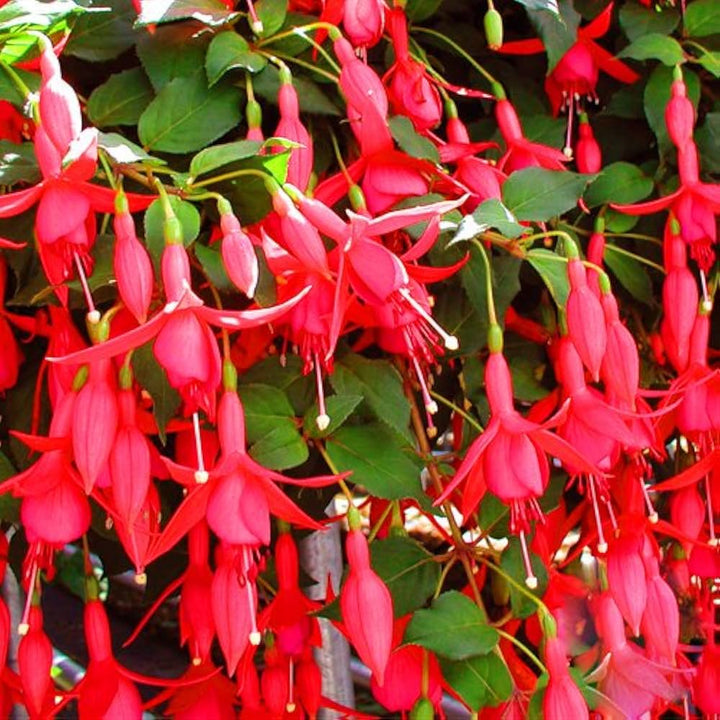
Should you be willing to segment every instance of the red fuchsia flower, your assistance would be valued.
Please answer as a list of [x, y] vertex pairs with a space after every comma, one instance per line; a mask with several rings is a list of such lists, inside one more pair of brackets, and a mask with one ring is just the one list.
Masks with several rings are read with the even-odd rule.
[[[182, 242], [182, 232], [179, 222], [167, 205], [168, 214], [165, 228], [166, 243], [162, 258], [162, 276], [167, 301], [162, 310], [146, 323], [135, 329], [88, 349], [60, 358], [52, 358], [54, 362], [65, 363], [89, 362], [101, 358], [109, 358], [126, 352], [141, 345], [157, 336], [153, 349], [157, 361], [166, 371], [170, 384], [178, 390], [183, 398], [185, 414], [192, 415], [202, 408], [211, 420], [215, 414], [215, 393], [221, 377], [219, 349], [210, 324], [234, 330], [269, 322], [281, 316], [303, 298], [303, 293], [276, 307], [242, 311], [223, 311], [211, 309], [192, 291], [189, 260]], [[179, 347], [185, 348], [186, 352], [177, 353]]]
[[342, 0], [343, 9], [342, 16], [343, 27], [353, 47], [366, 49], [375, 46], [382, 36], [385, 25], [385, 10], [386, 6], [384, 0]]
[[15, 144], [21, 143], [29, 122], [23, 116], [11, 103], [6, 100], [0, 100], [0, 139], [9, 141]]
[[665, 121], [670, 139], [677, 148], [682, 148], [693, 141], [693, 132], [696, 118], [693, 103], [687, 96], [687, 88], [684, 82], [681, 69], [677, 66], [674, 71], [674, 77], [671, 87], [671, 96], [665, 109]]
[[[89, 183], [96, 170], [97, 130], [91, 129], [81, 130], [81, 114], [79, 102], [73, 89], [62, 78], [59, 63], [49, 42], [44, 39], [40, 65], [42, 77], [39, 104], [40, 123], [34, 137], [35, 149], [43, 180], [37, 186], [4, 195], [0, 200], [0, 217], [11, 217], [23, 212], [39, 201], [35, 224], [39, 254], [45, 274], [63, 303], [67, 301], [67, 289], [56, 287], [72, 276], [73, 263], [83, 273], [92, 269], [92, 259], [89, 254], [95, 238], [95, 220], [93, 211], [114, 212], [114, 191]], [[135, 211], [146, 208], [154, 198], [131, 194], [128, 198], [130, 209]]]
[[683, 372], [687, 367], [689, 359], [690, 340], [697, 313], [699, 294], [697, 282], [687, 265], [687, 254], [686, 245], [680, 236], [680, 227], [676, 220], [670, 215], [665, 225], [664, 248], [665, 267], [667, 272], [663, 284], [662, 294], [664, 311], [661, 330], [665, 352], [668, 358], [678, 372]]
[[17, 382], [20, 367], [24, 358], [10, 325], [5, 316], [4, 301], [7, 276], [7, 262], [4, 257], [0, 257], [0, 346], [2, 350], [0, 357], [0, 394], [4, 395], [5, 391], [15, 386]]
[[[346, 550], [348, 561], [349, 573], [340, 593], [340, 603], [343, 625], [351, 643], [364, 663], [369, 667], [381, 688], [384, 684], [385, 673], [389, 660], [392, 647], [393, 625], [393, 602], [388, 588], [371, 567], [368, 542], [360, 527], [360, 518], [357, 510], [351, 507], [348, 513], [350, 528], [346, 541]], [[368, 612], [372, 612], [373, 622], [367, 623]]]
[[[594, 103], [598, 102], [596, 87], [601, 70], [622, 83], [634, 83], [640, 76], [594, 41], [606, 34], [610, 27], [614, 2], [610, 2], [600, 14], [588, 24], [577, 31], [577, 40], [562, 57], [546, 77], [545, 88], [555, 115], [566, 108], [568, 112], [568, 126], [565, 149], [567, 156], [572, 157], [572, 119], [575, 112], [580, 110], [583, 97]], [[526, 55], [544, 51], [544, 47], [539, 38], [506, 43], [499, 50], [504, 53]]]
[[253, 98], [249, 98], [246, 107], [246, 119], [248, 127], [246, 135], [247, 140], [263, 142], [265, 138], [262, 129], [262, 109], [259, 103]]
[[224, 199], [218, 200], [218, 207], [222, 237], [221, 252], [225, 268], [231, 281], [249, 298], [253, 298], [259, 277], [258, 264], [252, 242], [249, 237], [242, 229], [239, 221], [232, 211], [231, 204]]
[[376, 700], [387, 710], [393, 712], [409, 712], [417, 701], [423, 696], [422, 683], [424, 656], [427, 655], [428, 688], [426, 696], [437, 710], [442, 699], [442, 676], [439, 664], [435, 655], [417, 645], [401, 645], [392, 650], [385, 672], [385, 679], [383, 685], [379, 685], [375, 677], [371, 678], [370, 689]]
[[669, 134], [681, 142], [677, 143], [680, 186], [675, 192], [661, 198], [633, 205], [612, 205], [613, 208], [625, 213], [639, 215], [651, 214], [669, 208], [679, 224], [681, 237], [690, 246], [691, 254], [704, 273], [709, 272], [715, 257], [713, 247], [717, 240], [716, 216], [720, 211], [720, 185], [700, 182], [698, 152], [692, 137], [691, 121], [694, 117], [685, 102], [682, 77], [678, 69], [665, 116]]
[[114, 248], [113, 267], [120, 297], [125, 305], [140, 325], [145, 322], [152, 297], [154, 280], [151, 260], [146, 249], [136, 236], [134, 222], [130, 214], [127, 198], [123, 192], [119, 190], [115, 202], [114, 228], [116, 239]]
[[581, 113], [579, 117], [578, 135], [578, 139], [575, 146], [575, 159], [578, 170], [582, 173], [594, 174], [599, 172], [602, 167], [602, 152], [600, 146], [595, 138], [594, 134], [586, 113]]
[[607, 342], [607, 333], [603, 310], [600, 301], [588, 285], [586, 269], [579, 257], [577, 249], [572, 243], [566, 243], [568, 257], [567, 270], [570, 288], [565, 309], [569, 337], [583, 363], [588, 369], [594, 380], [598, 382]]
[[43, 629], [43, 616], [39, 598], [35, 590], [30, 590], [34, 595], [24, 630], [18, 646], [18, 666], [22, 690], [23, 702], [32, 720], [55, 716], [55, 691], [51, 673], [53, 658], [52, 644]]
[[493, 87], [497, 100], [495, 104], [495, 116], [499, 130], [506, 146], [506, 150], [498, 162], [498, 169], [507, 174], [529, 167], [541, 167], [553, 170], [564, 170], [567, 157], [561, 152], [548, 146], [528, 140], [524, 135], [520, 121], [514, 107], [507, 98], [503, 88], [497, 82]]
[[545, 656], [545, 661], [548, 671], [548, 683], [543, 698], [543, 712], [545, 718], [571, 718], [581, 720], [589, 717], [588, 707], [579, 689], [568, 672], [568, 663], [563, 644], [559, 637], [546, 637], [544, 650]]
[[720, 647], [714, 641], [714, 633], [710, 632], [709, 636], [710, 640], [703, 650], [697, 669], [693, 684], [692, 693], [693, 702], [705, 715], [709, 717], [720, 712], [720, 695], [717, 690], [720, 685]]
[[602, 665], [604, 676], [600, 682], [599, 689], [613, 703], [607, 710], [616, 713], [618, 708], [624, 713], [623, 717], [639, 718], [649, 711], [657, 699], [671, 700], [677, 694], [666, 678], [667, 672], [663, 672], [657, 665], [649, 660], [638, 646], [627, 641], [622, 616], [609, 593], [602, 593], [596, 599], [596, 628], [602, 639], [605, 655]]
[[278, 94], [278, 104], [280, 119], [274, 134], [277, 137], [285, 138], [301, 145], [290, 150], [290, 157], [287, 174], [287, 181], [298, 187], [303, 191], [307, 189], [312, 171], [314, 158], [312, 138], [300, 120], [299, 111], [299, 103], [297, 93], [292, 83], [292, 77], [287, 67], [283, 65], [280, 71], [280, 78], [281, 84]]
[[387, 23], [395, 54], [395, 62], [386, 74], [384, 80], [388, 87], [389, 95], [394, 111], [410, 118], [418, 131], [426, 130], [438, 125], [442, 117], [442, 103], [439, 93], [428, 77], [426, 66], [410, 57], [407, 23], [407, 18], [402, 7], [397, 6], [387, 11]]
[[175, 720], [195, 720], [199, 718], [206, 720], [236, 720], [236, 685], [226, 677], [208, 660], [200, 664], [192, 664], [179, 680], [184, 683], [183, 687], [174, 688], [153, 698], [152, 705], [158, 704], [169, 697], [168, 703], [164, 710], [163, 714]]
[[523, 551], [528, 584], [533, 587], [538, 582], [530, 565], [525, 537], [530, 527], [530, 519], [543, 516], [536, 499], [543, 495], [549, 479], [549, 466], [547, 454], [559, 457], [563, 462], [577, 465], [592, 474], [599, 470], [571, 445], [547, 429], [562, 420], [563, 412], [540, 425], [523, 418], [514, 408], [511, 372], [502, 353], [502, 332], [498, 325], [492, 325], [488, 334], [490, 354], [485, 367], [485, 384], [490, 410], [490, 420], [485, 430], [472, 444], [451, 482], [437, 500], [436, 504], [446, 499], [463, 480], [468, 479], [462, 498], [461, 510], [465, 519], [473, 512], [487, 489], [510, 506], [511, 520], [511, 532], [518, 533]]

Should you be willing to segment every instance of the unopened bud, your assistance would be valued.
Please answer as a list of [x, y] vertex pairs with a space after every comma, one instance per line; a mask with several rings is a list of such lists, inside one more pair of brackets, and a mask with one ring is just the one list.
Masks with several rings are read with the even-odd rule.
[[489, 2], [489, 8], [485, 14], [483, 21], [486, 40], [489, 48], [493, 50], [497, 50], [503, 45], [503, 22], [501, 14]]

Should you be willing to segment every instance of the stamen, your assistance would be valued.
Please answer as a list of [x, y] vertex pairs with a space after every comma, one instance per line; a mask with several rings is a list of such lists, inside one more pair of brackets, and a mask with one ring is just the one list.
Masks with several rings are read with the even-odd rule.
[[701, 286], [703, 299], [702, 300], [702, 309], [708, 313], [712, 310], [713, 304], [712, 300], [709, 296], [707, 284], [707, 280], [705, 272], [701, 268], [700, 273]]
[[258, 16], [256, 11], [252, 0], [247, 0], [248, 9], [248, 13], [251, 19], [250, 26], [254, 34], [258, 35], [262, 33], [264, 29], [263, 23]]
[[286, 711], [290, 713], [294, 712], [296, 708], [296, 704], [294, 702], [294, 662], [292, 658], [289, 658], [289, 678], [288, 697], [288, 701], [286, 704]]
[[258, 630], [256, 622], [256, 608], [253, 593], [253, 584], [250, 579], [249, 572], [252, 562], [252, 558], [248, 556], [250, 552], [248, 546], [242, 546], [242, 564], [245, 580], [246, 598], [247, 596], [249, 614], [251, 625], [251, 631], [249, 634], [249, 641], [251, 645], [258, 646], [261, 641], [261, 634]]
[[35, 588], [38, 567], [37, 563], [37, 559], [35, 559], [32, 564], [31, 575], [22, 616], [21, 621], [18, 625], [17, 631], [19, 636], [25, 636], [28, 632], [30, 628], [29, 623], [29, 614]]
[[588, 475], [588, 485], [590, 492], [593, 511], [597, 529], [598, 537], [597, 549], [599, 553], [603, 554], [607, 552], [608, 548], [608, 544], [604, 535], [599, 507], [597, 500], [595, 485], [593, 475]]
[[205, 468], [200, 430], [198, 413], [197, 411], [192, 414], [193, 422], [193, 429], [195, 442], [195, 446], [198, 466], [198, 470], [194, 474], [194, 479], [197, 484], [205, 484], [208, 480], [209, 475]]
[[73, 255], [78, 275], [86, 301], [87, 306], [88, 308], [87, 319], [89, 323], [94, 325], [98, 323], [101, 317], [99, 311], [96, 309], [81, 260], [77, 252], [74, 252]]
[[316, 379], [318, 405], [319, 413], [316, 419], [316, 425], [321, 432], [325, 431], [328, 427], [330, 423], [330, 418], [326, 411], [325, 398], [321, 363], [320, 365], [319, 355], [315, 352], [314, 364]]
[[520, 530], [519, 535], [521, 546], [523, 564], [526, 574], [525, 583], [529, 589], [536, 589], [538, 586], [538, 580], [533, 572], [528, 549], [524, 530]]
[[572, 139], [573, 131], [574, 109], [573, 105], [575, 96], [571, 95], [568, 99], [568, 118], [566, 131], [565, 146], [563, 149], [563, 153], [569, 160], [573, 158]]
[[459, 349], [459, 341], [455, 336], [446, 332], [434, 319], [412, 296], [407, 288], [400, 288], [398, 292], [412, 308], [416, 312], [442, 337], [446, 349], [453, 351]]
[[708, 544], [712, 546], [718, 546], [718, 541], [716, 535], [714, 517], [711, 498], [710, 477], [709, 475], [705, 475], [704, 482], [705, 480], [706, 503], [710, 538], [709, 539]]
[[640, 483], [643, 494], [644, 499], [648, 512], [648, 518], [651, 524], [656, 524], [659, 518], [656, 510], [649, 495], [648, 490], [644, 481], [640, 477]]

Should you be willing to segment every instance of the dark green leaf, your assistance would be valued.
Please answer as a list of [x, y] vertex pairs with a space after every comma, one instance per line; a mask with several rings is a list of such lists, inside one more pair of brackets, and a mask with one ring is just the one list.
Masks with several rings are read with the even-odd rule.
[[557, 0], [515, 0], [520, 4], [531, 10], [544, 10], [558, 15], [559, 11]]
[[432, 16], [442, 4], [442, 0], [408, 0], [405, 11], [408, 18], [413, 22], [418, 23], [423, 21]]
[[567, 274], [567, 264], [555, 252], [542, 248], [534, 248], [528, 252], [527, 259], [544, 281], [558, 307], [565, 307], [569, 290]]
[[[520, 541], [515, 537], [511, 537], [508, 545], [501, 558], [501, 566], [505, 573], [520, 583], [524, 583], [526, 575], [521, 552]], [[538, 607], [537, 603], [532, 600], [511, 585], [510, 590], [510, 603], [515, 616], [521, 618], [529, 617], [537, 611]], [[533, 572], [538, 581], [537, 589], [529, 590], [526, 586], [527, 592], [539, 598], [543, 596], [547, 587], [548, 579], [547, 571], [544, 564], [539, 557], [530, 552], [530, 559]]]
[[404, 641], [420, 645], [443, 657], [453, 660], [460, 660], [479, 655], [485, 655], [495, 647], [499, 638], [497, 631], [488, 625], [488, 621], [483, 611], [468, 597], [457, 591], [450, 591], [442, 594], [434, 600], [430, 608], [417, 610], [414, 614], [405, 632]]
[[703, 68], [709, 72], [716, 78], [720, 78], [720, 52], [716, 51], [710, 51], [703, 48], [702, 50], [698, 49], [700, 54], [697, 61]]
[[372, 567], [386, 584], [392, 596], [394, 613], [396, 618], [402, 617], [422, 606], [433, 593], [439, 579], [440, 567], [431, 554], [415, 541], [407, 537], [390, 537], [383, 540], [375, 540], [370, 546]]
[[159, 24], [181, 20], [195, 20], [206, 25], [215, 26], [225, 24], [238, 14], [229, 10], [221, 0], [173, 0], [169, 2], [142, 2], [142, 11], [137, 19], [137, 25]]
[[625, 162], [617, 162], [604, 167], [587, 189], [584, 196], [585, 202], [590, 208], [609, 203], [627, 204], [636, 202], [647, 197], [653, 190], [653, 180], [645, 176], [638, 166]]
[[251, 50], [246, 40], [235, 32], [228, 31], [218, 34], [212, 41], [208, 49], [205, 61], [205, 65], [208, 81], [212, 87], [224, 74], [233, 69], [243, 69], [253, 73], [261, 71], [267, 64], [267, 58]]
[[720, 5], [714, 0], [694, 0], [686, 7], [684, 17], [685, 33], [692, 37], [702, 37], [711, 35], [720, 34]]
[[656, 59], [668, 66], [673, 66], [684, 61], [684, 53], [682, 47], [674, 38], [657, 33], [651, 33], [638, 37], [618, 54], [618, 57], [627, 57], [639, 60]]
[[[665, 122], [665, 108], [670, 97], [670, 89], [673, 77], [673, 69], [665, 66], [659, 65], [652, 73], [646, 85], [643, 98], [645, 113], [648, 123], [657, 137], [661, 156], [667, 155], [674, 148], [668, 137]], [[683, 74], [689, 97], [696, 109], [700, 92], [700, 85], [697, 75], [685, 68]]]
[[201, 73], [190, 77], [175, 78], [167, 84], [145, 110], [139, 120], [138, 135], [144, 146], [153, 150], [175, 153], [184, 153], [196, 151], [208, 145], [240, 123], [240, 91], [233, 86], [216, 85], [209, 90]]
[[353, 483], [363, 485], [372, 495], [386, 499], [423, 498], [424, 494], [420, 482], [422, 463], [407, 445], [384, 426], [377, 424], [358, 426], [345, 426], [339, 429], [327, 442], [326, 446], [328, 454], [339, 471], [353, 471], [350, 479]]
[[152, 342], [135, 349], [132, 358], [132, 364], [135, 377], [137, 381], [150, 395], [153, 401], [153, 411], [161, 442], [165, 443], [165, 429], [168, 422], [175, 414], [180, 403], [180, 395], [169, 383], [165, 372], [156, 361], [152, 349]]
[[435, 145], [428, 139], [415, 132], [412, 122], [409, 118], [399, 115], [397, 115], [389, 119], [389, 125], [392, 136], [397, 142], [401, 149], [411, 157], [430, 160], [434, 162], [440, 162], [439, 154]]
[[10, 185], [22, 181], [29, 183], [36, 183], [41, 178], [34, 151], [34, 145], [28, 142], [17, 145], [7, 140], [0, 140], [0, 185]]
[[136, 13], [130, 0], [104, 0], [102, 9], [110, 11], [99, 13], [95, 12], [82, 14], [75, 22], [68, 42], [63, 52], [91, 62], [101, 62], [115, 58], [134, 44], [136, 35], [133, 26]]
[[248, 369], [240, 378], [241, 385], [264, 383], [268, 384], [285, 392], [290, 401], [296, 416], [302, 416], [313, 402], [315, 389], [312, 375], [303, 374], [302, 360], [296, 355], [287, 355], [283, 365], [277, 356], [272, 356], [258, 362]]
[[275, 470], [282, 470], [300, 465], [308, 459], [309, 453], [307, 446], [298, 432], [296, 427], [287, 423], [277, 425], [268, 433], [261, 438], [250, 447], [249, 453], [254, 460], [265, 467]]
[[642, 36], [652, 33], [668, 35], [676, 28], [679, 22], [679, 14], [675, 8], [665, 8], [659, 12], [654, 9], [644, 7], [637, 3], [626, 3], [619, 10], [619, 22], [627, 37], [632, 41]]
[[49, 33], [54, 26], [74, 16], [88, 12], [88, 9], [71, 0], [54, 0], [50, 2], [43, 2], [39, 0], [12, 0], [0, 8], [0, 31], [4, 31], [19, 27], [25, 27]]
[[648, 305], [654, 305], [654, 296], [651, 282], [644, 265], [634, 258], [624, 254], [611, 244], [606, 244], [604, 259], [607, 266], [627, 291], [636, 299]]
[[322, 438], [332, 434], [346, 421], [356, 407], [363, 401], [363, 397], [359, 395], [332, 395], [325, 398], [326, 406], [326, 413], [330, 419], [330, 423], [325, 430], [319, 430], [316, 420], [319, 412], [318, 404], [316, 403], [306, 412], [303, 425], [305, 433], [312, 438]]
[[695, 137], [702, 162], [703, 169], [710, 172], [720, 172], [720, 111], [706, 114], [704, 123], [696, 132]]
[[503, 202], [519, 221], [526, 220], [538, 222], [546, 221], [575, 207], [586, 186], [595, 176], [578, 174], [567, 171], [556, 171], [535, 167], [513, 172], [504, 183], [502, 188]]
[[444, 680], [458, 694], [471, 710], [476, 712], [485, 707], [496, 707], [511, 696], [513, 688], [513, 680], [505, 664], [497, 654], [493, 653], [456, 661], [440, 658], [441, 667]]
[[[0, 519], [7, 522], [20, 522], [19, 511], [21, 500], [12, 496], [9, 492], [0, 494]], [[15, 475], [17, 471], [5, 454], [0, 451], [0, 481], [3, 481]]]
[[548, 57], [548, 72], [552, 70], [562, 57], [576, 41], [578, 28], [580, 21], [580, 16], [574, 9], [570, 0], [561, 0], [553, 7], [547, 7], [547, 3], [543, 3], [543, 8], [538, 10], [528, 9], [528, 14], [533, 25], [543, 41]]
[[189, 174], [192, 179], [226, 165], [257, 155], [264, 143], [257, 141], [243, 140], [235, 142], [216, 145], [204, 149], [194, 156], [190, 164]]
[[141, 34], [136, 46], [138, 56], [154, 88], [158, 92], [173, 79], [181, 77], [188, 77], [198, 73], [199, 69], [204, 66], [205, 51], [209, 41], [209, 35], [198, 32], [199, 26], [194, 23], [183, 23], [157, 27], [153, 33], [146, 32]]
[[[26, 100], [17, 87], [6, 72], [0, 70], [0, 98], [4, 99], [10, 102], [18, 108], [23, 108]], [[28, 88], [33, 92], [38, 92], [40, 84], [40, 78], [39, 74], [29, 72], [15, 67], [14, 71]]]
[[[314, 81], [299, 75], [293, 77], [293, 84], [298, 94], [300, 110], [306, 113], [325, 115], [338, 116], [342, 114], [338, 107], [331, 101]], [[277, 104], [278, 93], [280, 86], [279, 72], [273, 65], [269, 65], [252, 79], [255, 93], [273, 104]]]
[[221, 292], [233, 292], [235, 287], [228, 277], [218, 245], [211, 247], [196, 243], [194, 246], [194, 252], [202, 267], [205, 274], [215, 288]]
[[[158, 197], [147, 209], [144, 218], [145, 242], [157, 267], [165, 244], [163, 225], [165, 217], [161, 201]], [[180, 221], [183, 231], [183, 241], [186, 248], [197, 238], [200, 228], [200, 216], [195, 206], [175, 195], [170, 195], [169, 199], [172, 209]]]
[[154, 96], [153, 89], [145, 74], [141, 68], [134, 68], [110, 76], [106, 82], [96, 88], [89, 97], [87, 107], [88, 118], [95, 126], [104, 127], [111, 125], [136, 125], [143, 112]]
[[396, 369], [387, 360], [370, 360], [355, 354], [349, 354], [336, 363], [334, 371], [330, 378], [331, 383], [337, 394], [344, 395], [361, 395], [370, 409], [378, 420], [388, 424], [393, 430], [407, 438], [410, 415], [410, 407], [403, 391], [402, 379]]
[[269, 37], [275, 34], [284, 24], [287, 11], [287, 4], [286, 0], [259, 0], [255, 4], [255, 8], [259, 18], [263, 25], [261, 37]]

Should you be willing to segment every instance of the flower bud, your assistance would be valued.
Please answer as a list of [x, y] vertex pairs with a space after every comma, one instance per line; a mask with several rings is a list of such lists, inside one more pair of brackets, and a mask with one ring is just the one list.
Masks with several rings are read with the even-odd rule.
[[502, 16], [495, 8], [491, 2], [489, 2], [487, 11], [484, 16], [483, 21], [485, 35], [488, 47], [492, 50], [497, 50], [503, 45], [503, 23]]

